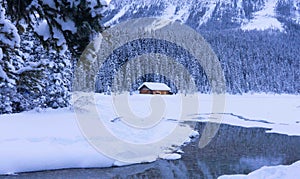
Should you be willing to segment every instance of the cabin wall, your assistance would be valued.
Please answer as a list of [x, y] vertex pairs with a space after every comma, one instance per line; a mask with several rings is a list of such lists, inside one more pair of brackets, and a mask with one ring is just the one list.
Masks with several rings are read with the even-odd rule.
[[150, 90], [140, 90], [140, 94], [152, 94], [152, 91]]
[[164, 95], [173, 94], [168, 91], [154, 90], [155, 91], [143, 89], [141, 91], [140, 89], [140, 94], [157, 94]]

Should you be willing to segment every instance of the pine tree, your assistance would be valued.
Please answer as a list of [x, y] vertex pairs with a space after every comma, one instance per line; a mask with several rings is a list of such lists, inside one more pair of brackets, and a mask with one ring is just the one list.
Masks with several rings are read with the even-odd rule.
[[16, 88], [15, 83], [16, 85], [16, 75], [14, 74], [16, 67], [23, 63], [19, 57], [17, 48], [19, 47], [20, 43], [20, 38], [16, 28], [11, 21], [6, 18], [5, 10], [0, 3], [0, 114], [5, 113], [11, 113], [13, 110], [13, 102], [18, 101], [18, 97]]
[[72, 54], [78, 57], [90, 41], [92, 37], [104, 29], [100, 22], [102, 15], [102, 11], [105, 4], [104, 4], [98, 0], [49, 0], [45, 1], [29, 0], [10, 0], [10, 2], [3, 2], [2, 5], [7, 9], [7, 13], [12, 20], [16, 25], [20, 31], [24, 31], [24, 26], [27, 26], [35, 32], [45, 47], [52, 48], [57, 51], [64, 52], [68, 49], [72, 52]]
[[59, 0], [38, 1], [34, 0], [10, 0], [10, 1], [0, 1], [0, 90], [0, 114], [28, 110], [37, 107], [66, 107], [69, 103], [72, 72], [72, 60], [76, 61], [85, 47], [103, 28], [100, 22], [102, 9], [106, 5], [97, 0], [85, 0], [87, 1], [73, 0], [69, 1]]

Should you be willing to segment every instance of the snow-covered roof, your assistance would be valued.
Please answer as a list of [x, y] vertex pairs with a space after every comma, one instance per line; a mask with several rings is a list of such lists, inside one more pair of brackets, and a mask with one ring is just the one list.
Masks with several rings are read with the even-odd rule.
[[169, 91], [171, 90], [170, 87], [169, 87], [165, 84], [164, 83], [148, 82], [144, 82], [138, 89], [138, 90], [142, 88], [144, 86], [145, 86], [151, 90], [160, 90]]

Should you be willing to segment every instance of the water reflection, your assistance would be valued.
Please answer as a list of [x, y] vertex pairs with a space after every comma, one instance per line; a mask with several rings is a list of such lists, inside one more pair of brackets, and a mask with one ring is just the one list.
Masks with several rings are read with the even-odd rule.
[[[152, 163], [132, 165], [130, 166], [99, 169], [70, 169], [49, 171], [26, 173], [19, 174], [18, 176], [5, 176], [8, 178], [60, 178], [201, 178], [216, 178], [221, 175], [228, 174], [246, 174], [265, 165], [291, 164], [300, 159], [300, 137], [290, 136], [278, 134], [266, 133], [268, 129], [258, 128], [246, 128], [233, 126], [222, 124], [217, 134], [210, 144], [202, 149], [198, 149], [198, 144], [199, 138], [194, 139], [193, 142], [182, 148], [184, 152], [182, 159], [173, 161], [159, 160]], [[201, 133], [205, 126], [205, 123], [197, 123], [196, 129]]]
[[[290, 164], [300, 159], [300, 137], [293, 137], [279, 134], [265, 133], [269, 129], [257, 128], [246, 128], [233, 126], [222, 124], [217, 134], [208, 146], [202, 149], [197, 149], [197, 140], [184, 148], [185, 153], [182, 159], [190, 170], [189, 177], [196, 177], [215, 178], [221, 175], [228, 174], [246, 174], [265, 165], [269, 165]], [[205, 125], [204, 123], [199, 123], [197, 127], [200, 133], [204, 129]]]

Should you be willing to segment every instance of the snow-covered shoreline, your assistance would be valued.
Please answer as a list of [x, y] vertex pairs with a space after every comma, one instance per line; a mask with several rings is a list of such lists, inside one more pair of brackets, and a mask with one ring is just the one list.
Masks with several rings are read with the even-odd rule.
[[237, 179], [264, 178], [274, 178], [287, 179], [298, 178], [296, 177], [300, 175], [300, 161], [298, 161], [290, 165], [286, 165], [270, 166], [265, 166], [248, 174], [249, 175], [224, 175], [217, 178], [219, 179], [223, 179], [232, 178]]
[[[0, 174], [11, 174], [21, 172], [67, 168], [81, 168], [108, 167], [122, 165], [126, 165], [102, 154], [90, 145], [82, 134], [73, 110], [69, 108], [61, 109], [48, 109], [38, 112], [34, 110], [32, 111], [15, 114], [0, 115]], [[222, 123], [238, 126], [247, 127], [257, 127], [270, 128], [269, 132], [300, 136], [300, 95], [247, 94], [243, 95], [226, 95], [226, 105], [223, 117]], [[200, 114], [192, 116], [188, 121], [192, 120], [197, 121], [208, 121], [215, 122], [209, 116], [212, 104], [211, 95], [199, 94]], [[143, 108], [142, 101], [145, 100], [148, 104], [150, 96], [142, 96], [136, 95], [136, 99], [141, 98], [142, 100], [137, 100], [138, 105], [131, 104], [133, 108], [137, 106], [139, 115], [147, 115], [149, 112], [147, 106]], [[109, 96], [101, 95], [96, 95], [96, 104], [102, 109], [108, 113]], [[173, 154], [167, 151], [158, 156], [154, 156], [140, 162], [150, 162], [156, 160], [159, 156], [166, 159], [180, 159], [180, 154], [175, 153]], [[176, 123], [176, 109], [173, 104], [171, 109], [175, 110], [166, 114], [166, 119], [173, 119], [165, 121], [167, 125]], [[166, 135], [166, 130], [161, 130], [167, 127], [161, 124], [159, 131], [155, 137], [149, 133], [149, 141]], [[116, 126], [116, 130], [124, 125], [120, 122], [116, 121], [111, 123]], [[130, 136], [129, 132], [123, 131], [125, 135], [132, 141], [134, 135]], [[295, 164], [291, 167], [300, 169], [298, 164]], [[192, 129], [188, 129], [193, 136], [194, 134]], [[187, 143], [190, 136], [185, 136]], [[147, 133], [139, 133], [147, 137]], [[112, 116], [109, 114], [104, 114], [104, 116]], [[171, 95], [165, 98], [172, 98]], [[137, 138], [136, 142], [141, 142]]]

